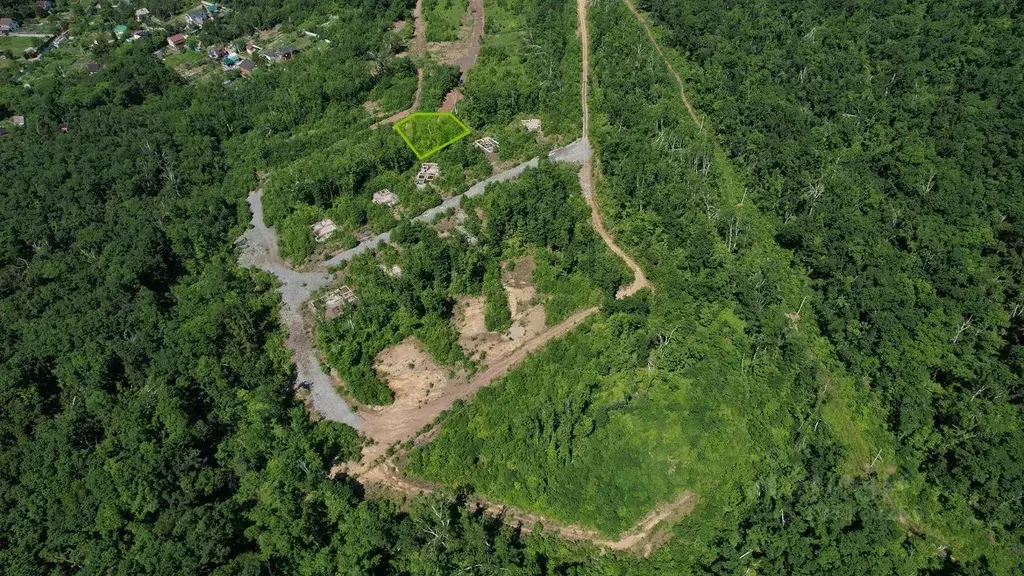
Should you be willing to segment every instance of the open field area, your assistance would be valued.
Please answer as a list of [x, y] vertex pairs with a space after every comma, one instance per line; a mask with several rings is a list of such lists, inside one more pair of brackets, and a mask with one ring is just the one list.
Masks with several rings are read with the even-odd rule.
[[415, 113], [395, 124], [395, 129], [403, 138], [406, 143], [421, 161], [426, 159], [470, 134], [471, 130], [451, 113]]

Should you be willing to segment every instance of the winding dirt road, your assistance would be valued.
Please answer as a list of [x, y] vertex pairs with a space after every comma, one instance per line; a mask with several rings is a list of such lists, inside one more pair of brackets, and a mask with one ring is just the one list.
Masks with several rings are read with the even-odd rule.
[[[634, 276], [633, 284], [619, 288], [616, 298], [624, 298], [634, 294], [645, 288], [654, 289], [636, 261], [617, 245], [613, 236], [607, 229], [593, 189], [593, 176], [592, 153], [586, 155], [584, 164], [579, 176], [583, 194], [590, 208], [592, 225], [612, 252], [625, 262], [632, 271]], [[586, 11], [588, 0], [577, 0], [578, 15], [582, 52], [582, 64], [581, 95], [583, 140], [588, 151], [592, 150], [589, 141], [589, 109], [588, 100], [589, 78], [589, 36]]]
[[681, 76], [676, 70], [664, 53], [662, 48], [654, 36], [650, 27], [631, 0], [625, 0], [625, 3], [644, 29], [649, 39], [656, 50], [662, 58], [667, 68], [675, 80], [679, 88], [681, 98], [692, 120], [699, 126], [703, 126], [703, 122], [699, 118], [686, 93], [683, 80]]
[[[417, 0], [413, 13], [414, 19], [414, 33], [412, 45], [412, 52], [415, 57], [426, 57], [426, 34], [423, 12], [422, 0]], [[405, 110], [398, 112], [387, 118], [374, 123], [369, 128], [375, 129], [382, 125], [395, 123], [407, 117], [420, 108], [424, 76], [424, 70], [422, 66], [417, 69], [417, 86], [414, 96], [414, 101], [411, 107]]]

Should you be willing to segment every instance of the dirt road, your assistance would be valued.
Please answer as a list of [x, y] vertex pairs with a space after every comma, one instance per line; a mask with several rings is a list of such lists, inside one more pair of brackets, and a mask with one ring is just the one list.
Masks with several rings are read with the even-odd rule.
[[[611, 233], [607, 230], [593, 190], [593, 175], [592, 154], [587, 154], [580, 176], [580, 183], [585, 199], [590, 207], [592, 225], [612, 252], [625, 262], [632, 271], [634, 276], [633, 284], [619, 288], [616, 298], [623, 298], [634, 294], [644, 288], [653, 288], [640, 267], [615, 241]], [[581, 104], [582, 108], [583, 140], [587, 149], [591, 150], [589, 142], [589, 107], [588, 100], [589, 78], [589, 36], [586, 10], [588, 0], [578, 0], [577, 5], [582, 54]]]
[[675, 80], [679, 88], [681, 98], [692, 120], [701, 127], [703, 124], [687, 96], [682, 78], [665, 55], [662, 48], [654, 36], [649, 26], [631, 0], [625, 0], [625, 3], [643, 27], [648, 37], [658, 53], [662, 58], [667, 68]]
[[245, 232], [239, 242], [244, 245], [238, 263], [244, 267], [254, 267], [275, 275], [279, 281], [278, 289], [282, 296], [281, 319], [287, 330], [286, 346], [292, 353], [291, 358], [297, 369], [297, 382], [309, 383], [311, 399], [315, 408], [324, 419], [345, 423], [359, 429], [361, 420], [335, 390], [331, 379], [320, 366], [311, 337], [312, 327], [307, 326], [302, 311], [303, 306], [315, 291], [331, 282], [333, 277], [323, 272], [300, 272], [293, 269], [281, 258], [278, 251], [277, 234], [264, 223], [262, 197], [262, 188], [249, 193], [248, 201], [252, 215], [252, 227]]
[[543, 347], [550, 341], [566, 334], [598, 311], [598, 308], [589, 308], [577, 312], [556, 325], [548, 327], [507, 356], [490, 365], [467, 382], [455, 385], [411, 411], [403, 411], [399, 419], [386, 406], [379, 410], [362, 413], [362, 424], [359, 430], [375, 444], [364, 450], [363, 462], [372, 462], [392, 444], [415, 438], [421, 429], [432, 422], [442, 412], [450, 408], [456, 400], [467, 398], [506, 374], [533, 352]]
[[[415, 57], [421, 58], [426, 56], [426, 32], [423, 11], [422, 0], [417, 0], [413, 13], [414, 19], [414, 34], [412, 44], [412, 52]], [[407, 109], [394, 114], [387, 118], [374, 123], [369, 128], [375, 129], [382, 125], [395, 123], [407, 117], [420, 108], [424, 76], [424, 69], [420, 66], [417, 70], [417, 86], [414, 96], [414, 101], [411, 107]]]
[[[673, 501], [660, 504], [632, 527], [613, 540], [594, 530], [570, 524], [513, 507], [479, 498], [472, 498], [466, 505], [472, 509], [481, 508], [490, 516], [501, 518], [509, 525], [526, 529], [540, 523], [546, 533], [555, 534], [567, 540], [588, 542], [610, 550], [630, 552], [646, 556], [671, 539], [671, 526], [691, 511], [696, 503], [696, 494], [685, 490]], [[412, 496], [432, 493], [442, 487], [426, 481], [404, 477], [389, 460], [362, 472], [357, 472], [357, 480], [368, 488], [382, 489], [391, 493]]]

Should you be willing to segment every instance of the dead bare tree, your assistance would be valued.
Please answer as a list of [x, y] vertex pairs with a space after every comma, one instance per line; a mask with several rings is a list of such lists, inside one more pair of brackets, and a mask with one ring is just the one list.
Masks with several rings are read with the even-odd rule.
[[968, 316], [961, 324], [957, 329], [951, 341], [952, 344], [956, 345], [959, 339], [966, 331], [970, 329], [973, 323], [973, 316]]

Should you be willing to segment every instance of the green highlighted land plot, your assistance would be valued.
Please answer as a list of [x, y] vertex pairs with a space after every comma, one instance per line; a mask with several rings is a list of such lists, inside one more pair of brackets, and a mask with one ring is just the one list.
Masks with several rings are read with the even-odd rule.
[[418, 158], [422, 161], [471, 133], [470, 129], [451, 113], [436, 113], [416, 112], [395, 124], [395, 129]]

